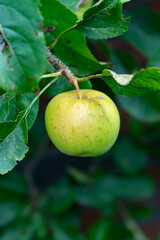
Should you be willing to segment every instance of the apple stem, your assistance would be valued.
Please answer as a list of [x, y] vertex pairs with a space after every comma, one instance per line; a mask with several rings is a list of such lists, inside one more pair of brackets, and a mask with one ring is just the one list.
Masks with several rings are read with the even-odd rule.
[[76, 89], [78, 94], [78, 98], [81, 99], [82, 99], [82, 97], [79, 87], [77, 80], [73, 82], [74, 85]]
[[49, 49], [48, 48], [48, 52], [47, 56], [48, 60], [54, 68], [67, 78], [67, 79], [70, 85], [72, 82], [73, 84], [74, 85], [76, 89], [78, 94], [78, 98], [80, 99], [82, 98], [78, 84], [78, 79], [65, 64], [55, 56], [53, 55]]

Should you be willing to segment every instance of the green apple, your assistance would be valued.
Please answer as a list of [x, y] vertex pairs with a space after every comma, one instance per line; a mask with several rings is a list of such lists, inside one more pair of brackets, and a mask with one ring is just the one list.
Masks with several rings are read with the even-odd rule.
[[120, 124], [120, 120], [119, 113], [116, 106], [113, 102], [108, 96], [101, 92], [94, 90], [80, 90], [82, 98], [83, 99], [79, 99], [76, 90], [73, 91], [65, 92], [58, 95], [51, 100], [48, 105], [46, 109], [45, 116], [45, 121], [46, 129], [51, 140], [56, 147], [62, 152], [68, 155], [85, 157], [83, 156], [98, 156], [104, 153], [110, 149], [114, 143], [117, 138], [119, 132]]

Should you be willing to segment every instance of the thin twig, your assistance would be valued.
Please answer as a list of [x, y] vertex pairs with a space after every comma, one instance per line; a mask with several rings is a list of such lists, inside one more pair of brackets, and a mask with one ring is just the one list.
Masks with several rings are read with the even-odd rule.
[[120, 204], [119, 207], [119, 212], [120, 212], [123, 219], [125, 223], [125, 224], [132, 233], [134, 237], [135, 240], [149, 240], [149, 239], [142, 231], [137, 224], [132, 216], [127, 209], [123, 204]]

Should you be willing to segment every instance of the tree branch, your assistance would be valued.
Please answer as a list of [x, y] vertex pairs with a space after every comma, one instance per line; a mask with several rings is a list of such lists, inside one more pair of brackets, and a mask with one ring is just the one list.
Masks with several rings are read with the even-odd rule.
[[47, 56], [48, 60], [55, 69], [60, 72], [65, 76], [70, 84], [73, 83], [77, 91], [78, 95], [78, 96], [81, 100], [82, 97], [81, 96], [80, 90], [78, 84], [78, 79], [65, 64], [61, 61], [55, 56], [52, 54], [50, 50], [48, 50], [48, 52]]

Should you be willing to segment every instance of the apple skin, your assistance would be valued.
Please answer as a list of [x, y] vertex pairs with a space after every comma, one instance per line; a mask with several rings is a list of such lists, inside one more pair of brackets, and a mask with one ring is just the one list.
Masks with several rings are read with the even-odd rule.
[[84, 157], [98, 156], [108, 151], [112, 146], [116, 140], [119, 132], [120, 124], [120, 120], [119, 113], [116, 106], [113, 102], [108, 96], [101, 92], [94, 90], [80, 90], [83, 99], [79, 99], [76, 90], [73, 91], [65, 92], [58, 95], [51, 100], [48, 105], [46, 109], [45, 116], [45, 123], [47, 132], [51, 140], [56, 147], [62, 152], [68, 155]]

